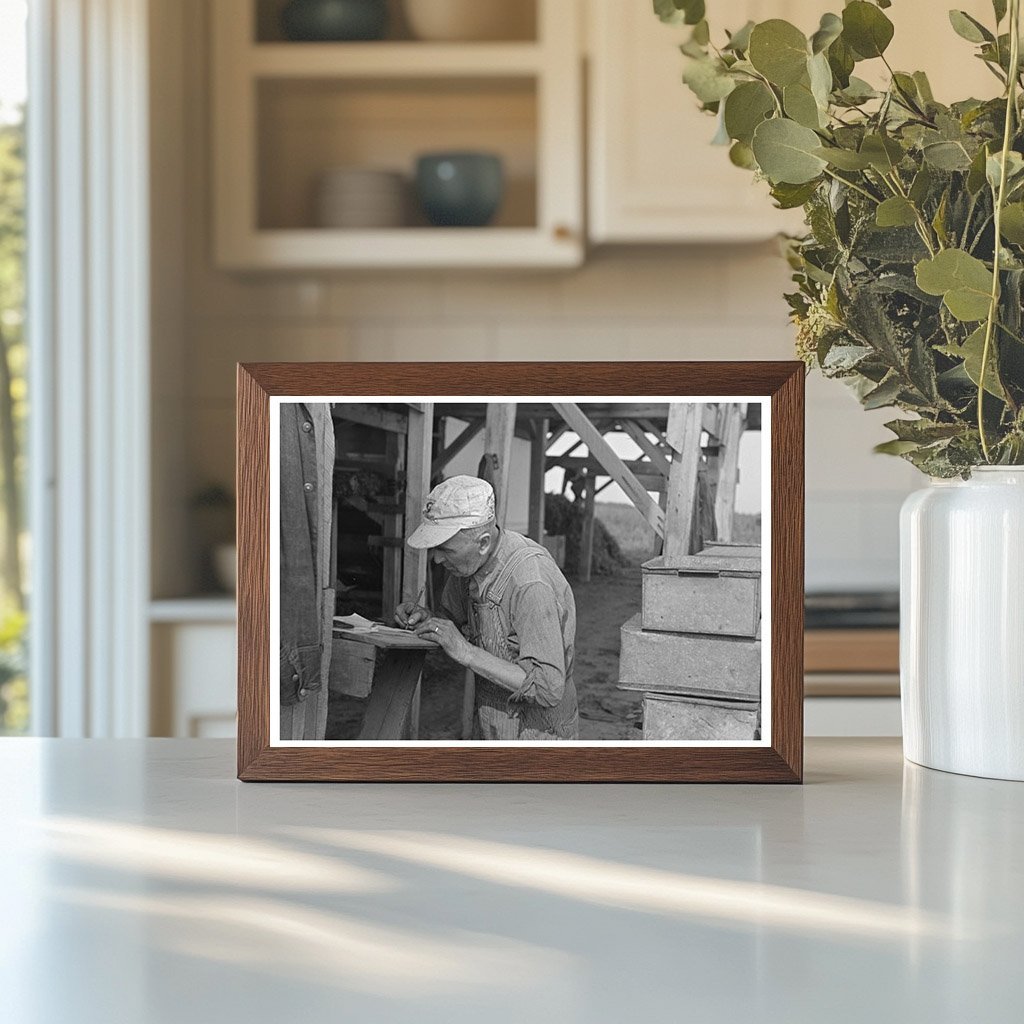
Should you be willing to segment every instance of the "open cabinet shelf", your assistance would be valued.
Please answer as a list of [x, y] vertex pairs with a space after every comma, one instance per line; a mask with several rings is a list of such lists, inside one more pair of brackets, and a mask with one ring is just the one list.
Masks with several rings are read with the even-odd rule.
[[[576, 5], [559, 0], [536, 0], [536, 40], [434, 44], [401, 39], [362, 43], [300, 43], [268, 40], [256, 23], [267, 11], [253, 0], [220, 0], [212, 9], [214, 109], [212, 117], [214, 174], [213, 234], [216, 264], [227, 269], [317, 269], [367, 267], [571, 267], [583, 261], [581, 60]], [[500, 208], [486, 227], [433, 227], [422, 212], [414, 186], [416, 159], [423, 154], [455, 152], [495, 153], [502, 162], [504, 186]], [[383, 171], [402, 178], [401, 213], [389, 227], [328, 227], [315, 200], [325, 176], [340, 169]]]

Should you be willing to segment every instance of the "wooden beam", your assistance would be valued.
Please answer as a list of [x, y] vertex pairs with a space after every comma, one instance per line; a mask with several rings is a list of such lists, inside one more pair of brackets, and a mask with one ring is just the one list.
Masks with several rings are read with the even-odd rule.
[[655, 436], [658, 447], [669, 457], [671, 456], [671, 451], [666, 444], [664, 431], [649, 419], [645, 418], [639, 418], [636, 421], [645, 432]]
[[483, 428], [483, 420], [476, 420], [469, 423], [443, 451], [434, 463], [434, 474], [439, 475], [454, 458], [459, 454], [470, 444]]
[[667, 566], [680, 564], [679, 560], [692, 553], [690, 549], [697, 492], [697, 477], [701, 456], [700, 440], [702, 431], [703, 408], [700, 403], [673, 403], [670, 409], [666, 439], [673, 452], [666, 507], [663, 555]]
[[623, 429], [647, 457], [655, 469], [667, 478], [670, 470], [670, 462], [662, 453], [658, 445], [651, 441], [645, 432], [636, 421], [630, 420], [619, 421]]
[[361, 403], [339, 403], [333, 403], [332, 409], [333, 417], [381, 429], [398, 434], [406, 434], [407, 420], [402, 414]]
[[724, 408], [724, 423], [722, 429], [722, 443], [725, 449], [720, 456], [718, 482], [715, 499], [715, 516], [718, 540], [732, 541], [736, 491], [739, 474], [739, 451], [744, 423], [742, 407], [738, 404], [730, 404]]
[[[600, 402], [587, 404], [587, 413], [593, 419], [615, 419], [621, 417], [653, 419], [664, 424], [667, 419], [669, 403], [642, 402], [638, 403], [621, 403]], [[480, 415], [480, 403], [461, 402], [441, 403], [437, 415], [455, 416], [467, 420]], [[551, 404], [525, 401], [517, 404], [517, 418], [521, 421], [534, 420], [551, 417]]]
[[552, 426], [549, 419], [549, 432], [547, 444], [548, 449], [568, 430], [567, 424], [562, 423]]
[[[548, 456], [546, 462], [548, 468], [561, 468], [578, 471], [593, 469], [600, 475], [607, 476], [611, 475], [596, 459], [586, 456]], [[643, 475], [658, 475], [664, 480], [664, 476], [657, 471], [652, 463], [644, 458], [640, 460], [620, 460], [625, 467], [636, 476]]]
[[666, 515], [619, 457], [576, 403], [554, 403], [559, 414], [587, 445], [590, 454], [599, 461], [604, 469], [619, 485], [645, 518], [659, 534], [665, 535]]
[[516, 403], [488, 403], [487, 408], [484, 449], [484, 458], [489, 462], [492, 472], [490, 481], [495, 491], [496, 517], [500, 528], [505, 526], [508, 499], [508, 488], [507, 484], [516, 413]]
[[529, 518], [528, 534], [531, 539], [541, 543], [544, 532], [546, 453], [548, 442], [548, 421], [547, 419], [533, 422], [534, 435], [531, 444], [530, 473]]

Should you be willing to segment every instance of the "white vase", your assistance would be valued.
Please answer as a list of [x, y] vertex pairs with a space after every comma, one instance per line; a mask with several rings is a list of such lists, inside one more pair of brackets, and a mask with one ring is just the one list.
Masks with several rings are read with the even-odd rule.
[[901, 597], [900, 662], [904, 753], [908, 759], [923, 766], [963, 774], [1024, 781], [1024, 467], [976, 467], [970, 480], [936, 480], [908, 497], [901, 512]]

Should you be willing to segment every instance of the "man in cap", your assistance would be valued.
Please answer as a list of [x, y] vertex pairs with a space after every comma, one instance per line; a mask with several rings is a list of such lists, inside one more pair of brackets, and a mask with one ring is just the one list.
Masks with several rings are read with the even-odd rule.
[[437, 615], [410, 601], [396, 609], [397, 622], [434, 641], [457, 662], [473, 670], [477, 679], [473, 738], [493, 740], [569, 740], [578, 738], [578, 703], [573, 677], [576, 616], [572, 590], [548, 551], [538, 543], [496, 524], [494, 492], [490, 484], [476, 477], [456, 476], [439, 484], [426, 498], [420, 524], [407, 541], [412, 548], [429, 549], [448, 574]]

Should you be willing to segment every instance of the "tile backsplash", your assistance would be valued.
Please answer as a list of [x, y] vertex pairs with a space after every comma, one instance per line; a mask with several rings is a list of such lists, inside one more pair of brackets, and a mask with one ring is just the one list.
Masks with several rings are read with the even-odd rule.
[[[787, 286], [787, 269], [770, 244], [759, 247], [647, 248], [594, 254], [587, 266], [573, 272], [447, 272], [365, 273], [316, 277], [236, 277], [213, 271], [201, 260], [191, 262], [186, 284], [187, 381], [185, 387], [187, 461], [197, 487], [207, 481], [230, 480], [233, 472], [234, 368], [235, 361], [338, 359], [369, 360], [608, 360], [792, 358], [792, 331], [780, 296]], [[807, 579], [809, 589], [896, 587], [897, 579], [897, 515], [900, 503], [915, 484], [915, 472], [901, 461], [872, 454], [871, 446], [884, 438], [885, 413], [866, 414], [840, 384], [808, 377], [807, 426]]]

